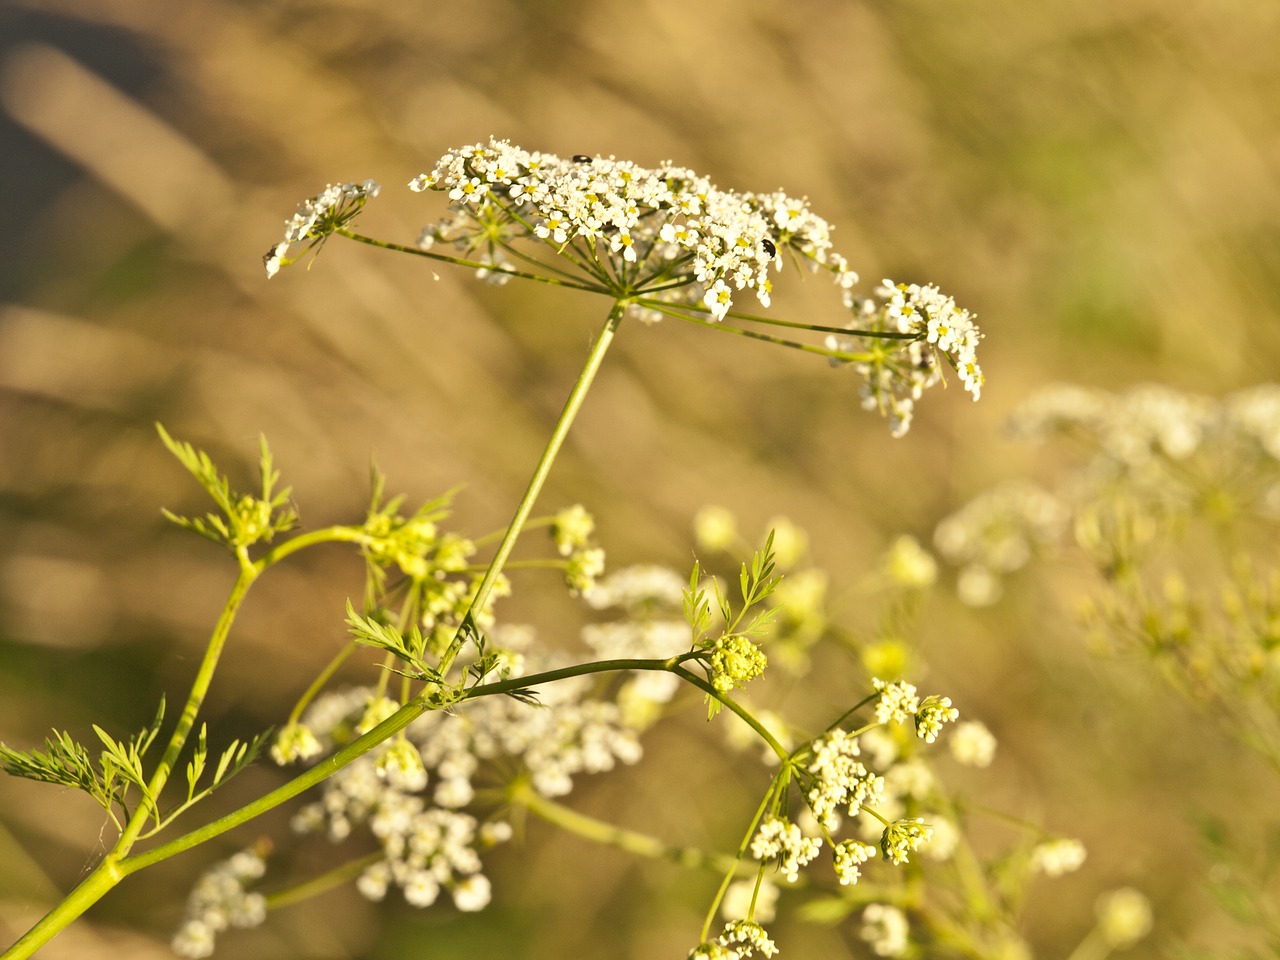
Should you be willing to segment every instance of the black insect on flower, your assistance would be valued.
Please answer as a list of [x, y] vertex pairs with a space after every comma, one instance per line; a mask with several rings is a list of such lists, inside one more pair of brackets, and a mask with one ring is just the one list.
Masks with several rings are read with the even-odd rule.
[[776, 246], [770, 239], [766, 238], [761, 240], [761, 242], [764, 249], [771, 259], [775, 258], [777, 254]]
[[574, 163], [589, 163], [593, 162], [592, 158], [587, 155], [578, 154], [571, 157]]

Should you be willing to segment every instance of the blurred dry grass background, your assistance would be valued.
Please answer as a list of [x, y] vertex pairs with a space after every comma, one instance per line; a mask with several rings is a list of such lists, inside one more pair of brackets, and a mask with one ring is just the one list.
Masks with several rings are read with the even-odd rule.
[[[847, 589], [895, 533], [928, 534], [938, 517], [1028, 456], [1000, 439], [1001, 418], [1039, 382], [1067, 379], [1111, 387], [1151, 378], [1212, 394], [1275, 377], [1280, 356], [1280, 5], [1271, 0], [868, 2], [428, 2], [188, 0], [9, 0], [0, 7], [0, 261], [0, 736], [13, 745], [39, 741], [51, 726], [137, 728], [163, 690], [177, 699], [232, 577], [224, 557], [162, 522], [158, 509], [204, 510], [197, 492], [155, 440], [153, 421], [211, 450], [235, 479], [249, 475], [259, 433], [267, 435], [309, 527], [360, 516], [370, 454], [413, 502], [465, 481], [458, 524], [476, 534], [505, 522], [602, 314], [603, 304], [559, 291], [483, 287], [466, 274], [335, 242], [312, 269], [265, 281], [259, 260], [298, 201], [331, 181], [375, 177], [385, 188], [361, 219], [365, 232], [406, 243], [442, 208], [401, 186], [447, 148], [498, 135], [530, 148], [682, 162], [727, 187], [807, 194], [868, 286], [879, 276], [938, 282], [983, 323], [988, 391], [975, 407], [956, 389], [927, 398], [906, 440], [857, 408], [855, 381], [813, 360], [668, 323], [624, 332], [542, 503], [586, 502], [614, 562], [689, 562], [691, 514], [707, 501], [731, 506], [753, 528], [782, 513], [813, 530], [814, 557]], [[1062, 956], [1090, 921], [1093, 894], [1122, 882], [1148, 890], [1161, 917], [1156, 939], [1131, 955], [1161, 956], [1174, 935], [1213, 940], [1189, 814], [1273, 808], [1248, 761], [1129, 664], [1092, 664], [1043, 604], [1026, 599], [976, 617], [942, 610], [923, 636], [929, 680], [1002, 736], [1001, 759], [979, 783], [986, 796], [1090, 844], [1089, 869], [1046, 890], [1033, 907], [1031, 938], [1046, 956]], [[550, 836], [531, 824], [526, 848], [496, 859], [496, 905], [478, 917], [369, 907], [347, 892], [280, 913], [262, 932], [226, 938], [227, 953], [245, 957], [667, 957], [687, 951], [714, 882]], [[223, 737], [276, 722], [341, 635], [341, 600], [358, 589], [356, 562], [327, 552], [269, 576], [246, 611], [210, 704]], [[583, 786], [574, 801], [679, 842], [733, 843], [723, 809], [753, 806], [758, 772], [725, 759], [695, 712], [654, 743], [643, 767]], [[82, 870], [102, 824], [89, 801], [30, 784], [0, 781], [0, 941], [25, 928]], [[164, 956], [186, 883], [210, 851], [136, 878], [47, 950], [50, 957]], [[788, 956], [860, 956], [849, 928], [789, 930]], [[839, 312], [826, 284], [783, 277], [784, 304], [826, 323]], [[515, 604], [554, 638], [553, 614]], [[274, 776], [255, 770], [244, 791]], [[833, 709], [849, 691], [821, 694]]]

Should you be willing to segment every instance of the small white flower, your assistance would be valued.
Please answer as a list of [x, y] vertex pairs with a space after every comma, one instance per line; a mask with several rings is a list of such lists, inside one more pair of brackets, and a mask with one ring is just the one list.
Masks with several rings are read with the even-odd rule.
[[722, 279], [717, 279], [705, 293], [703, 301], [710, 310], [714, 319], [723, 321], [732, 303], [732, 292]]

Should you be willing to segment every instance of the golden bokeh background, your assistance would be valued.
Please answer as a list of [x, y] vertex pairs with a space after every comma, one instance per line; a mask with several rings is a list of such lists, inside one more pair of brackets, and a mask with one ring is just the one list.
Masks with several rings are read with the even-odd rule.
[[[938, 519], [997, 478], [1031, 468], [1032, 455], [1001, 437], [1003, 417], [1038, 385], [1062, 379], [1114, 388], [1149, 379], [1212, 394], [1274, 378], [1280, 361], [1280, 6], [1270, 0], [1075, 0], [1038, 6], [1002, 0], [615, 2], [284, 0], [7, 0], [0, 17], [0, 601], [0, 738], [15, 746], [39, 742], [50, 728], [133, 730], [148, 720], [161, 691], [178, 701], [234, 573], [218, 550], [167, 525], [158, 510], [203, 511], [199, 492], [159, 445], [153, 422], [208, 449], [235, 480], [248, 478], [263, 433], [310, 528], [362, 516], [370, 455], [413, 502], [465, 482], [456, 522], [473, 534], [505, 523], [607, 306], [571, 291], [483, 286], [465, 272], [335, 241], [312, 266], [265, 281], [260, 260], [299, 201], [330, 182], [374, 177], [384, 188], [360, 220], [364, 232], [405, 243], [442, 212], [441, 198], [403, 188], [448, 148], [499, 135], [531, 149], [678, 162], [729, 188], [806, 194], [869, 289], [879, 277], [938, 283], [980, 318], [987, 389], [976, 406], [956, 387], [926, 397], [905, 440], [858, 407], [855, 379], [812, 358], [672, 323], [625, 327], [541, 502], [549, 508], [581, 500], [594, 511], [611, 562], [690, 563], [690, 518], [707, 502], [731, 507], [750, 531], [783, 514], [810, 530], [814, 558], [846, 593], [898, 532], [927, 538]], [[1052, 606], [1028, 596], [975, 615], [944, 606], [921, 627], [926, 687], [943, 690], [1001, 736], [1000, 760], [965, 789], [1089, 845], [1087, 870], [1037, 890], [1025, 933], [1043, 956], [1065, 956], [1091, 923], [1093, 896], [1120, 883], [1144, 888], [1157, 907], [1157, 932], [1130, 956], [1164, 956], [1178, 937], [1203, 945], [1228, 934], [1205, 896], [1193, 818], [1277, 807], [1254, 763], [1133, 663], [1092, 661]], [[691, 947], [716, 879], [630, 859], [530, 824], [525, 841], [494, 858], [495, 904], [479, 916], [363, 904], [349, 889], [273, 915], [264, 929], [226, 937], [224, 954], [245, 957], [673, 957]], [[217, 736], [242, 736], [279, 719], [343, 636], [342, 601], [360, 590], [358, 562], [336, 550], [271, 573], [246, 609], [209, 703]], [[696, 709], [654, 737], [642, 766], [581, 784], [572, 801], [676, 842], [731, 846], [764, 781], [749, 758], [729, 756]], [[0, 940], [13, 939], [100, 853], [101, 812], [86, 799], [32, 783], [0, 781]], [[258, 835], [248, 831], [127, 882], [45, 951], [49, 957], [162, 956], [197, 867]], [[865, 956], [854, 925], [785, 927], [784, 956]], [[825, 280], [780, 278], [782, 309], [818, 323], [839, 323], [839, 303]], [[781, 691], [780, 701], [837, 711], [857, 694], [848, 657], [831, 656], [828, 689]], [[508, 608], [557, 643], [556, 613], [525, 597]], [[276, 776], [257, 768], [227, 792], [246, 796]], [[287, 860], [296, 876], [326, 861], [315, 848]]]

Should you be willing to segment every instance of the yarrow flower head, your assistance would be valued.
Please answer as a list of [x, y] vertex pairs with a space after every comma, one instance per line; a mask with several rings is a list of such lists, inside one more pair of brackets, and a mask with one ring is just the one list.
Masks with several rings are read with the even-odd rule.
[[[908, 431], [914, 404], [926, 388], [941, 381], [943, 360], [955, 370], [964, 388], [977, 400], [984, 380], [975, 352], [982, 336], [970, 313], [935, 286], [885, 282], [870, 299], [852, 294], [859, 277], [832, 245], [830, 224], [801, 200], [781, 192], [740, 192], [721, 189], [704, 176], [668, 161], [650, 169], [615, 157], [576, 155], [568, 159], [495, 139], [450, 150], [408, 185], [414, 192], [443, 192], [450, 203], [448, 214], [423, 228], [416, 245], [424, 255], [473, 268], [487, 282], [501, 284], [517, 276], [610, 294], [636, 318], [649, 323], [671, 314], [698, 323], [719, 323], [728, 318], [769, 324], [770, 320], [733, 312], [748, 293], [764, 308], [772, 305], [773, 279], [789, 258], [831, 275], [852, 317], [846, 327], [788, 324], [831, 333], [824, 348], [807, 345], [866, 376], [861, 404], [889, 416], [896, 437]], [[303, 203], [286, 225], [285, 237], [264, 256], [268, 277], [298, 258], [287, 255], [295, 242], [317, 247], [333, 232], [342, 231], [379, 187], [372, 181], [332, 185]], [[455, 248], [455, 256], [435, 250], [441, 244]]]
[[752, 292], [764, 307], [770, 304], [770, 271], [783, 247], [836, 275], [842, 285], [854, 282], [843, 258], [832, 252], [829, 224], [809, 210], [806, 203], [779, 192], [758, 194], [720, 190], [704, 177], [668, 162], [653, 170], [616, 158], [576, 156], [568, 160], [548, 153], [528, 151], [501, 139], [450, 150], [432, 169], [409, 182], [414, 191], [444, 191], [453, 203], [453, 214], [423, 231], [423, 245], [446, 242], [490, 260], [512, 239], [540, 242], [607, 287], [615, 281], [632, 292], [655, 294], [649, 309], [667, 304], [705, 307], [717, 321], [727, 315], [739, 290]]
[[350, 182], [328, 186], [317, 195], [302, 202], [293, 217], [285, 223], [284, 238], [271, 248], [263, 258], [268, 278], [275, 276], [281, 267], [297, 260], [287, 256], [290, 246], [299, 243], [309, 243], [308, 249], [317, 248], [335, 230], [348, 224], [359, 212], [367, 200], [378, 195], [380, 188], [374, 180], [367, 179], [359, 183]]
[[828, 336], [827, 347], [837, 353], [832, 363], [849, 363], [867, 378], [862, 393], [862, 407], [889, 415], [893, 434], [899, 437], [908, 431], [916, 403], [926, 389], [942, 380], [941, 360], [945, 360], [956, 372], [965, 390], [977, 401], [985, 380], [975, 354], [982, 335], [968, 310], [962, 309], [936, 286], [899, 283], [886, 279], [875, 292], [877, 298], [860, 298], [846, 291], [845, 302], [854, 314], [847, 327], [856, 333]]

